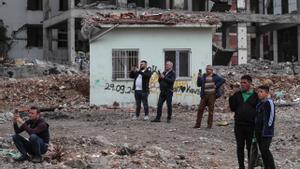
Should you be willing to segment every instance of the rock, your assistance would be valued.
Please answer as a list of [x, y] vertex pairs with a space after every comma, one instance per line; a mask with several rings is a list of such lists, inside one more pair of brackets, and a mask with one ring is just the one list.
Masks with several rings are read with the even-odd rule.
[[74, 168], [81, 168], [82, 169], [87, 167], [89, 165], [87, 163], [80, 159], [76, 159], [74, 160], [70, 160], [65, 162], [64, 165]]

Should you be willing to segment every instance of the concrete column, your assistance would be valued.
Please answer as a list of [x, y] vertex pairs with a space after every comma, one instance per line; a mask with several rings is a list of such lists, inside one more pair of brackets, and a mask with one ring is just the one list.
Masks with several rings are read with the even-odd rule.
[[230, 31], [229, 27], [230, 29], [230, 24], [229, 24], [225, 22], [223, 22], [222, 25], [222, 47], [226, 49], [227, 48], [229, 47], [230, 38], [229, 35]]
[[193, 11], [193, 1], [192, 0], [188, 0], [188, 11]]
[[68, 60], [69, 64], [73, 64], [75, 61], [76, 52], [75, 51], [75, 18], [69, 18], [68, 21]]
[[145, 1], [145, 8], [149, 8], [149, 0], [145, 0], [144, 3]]
[[75, 0], [68, 0], [69, 10], [72, 9], [76, 8], [75, 7]]
[[170, 0], [166, 0], [166, 9], [171, 9], [170, 2]]
[[238, 23], [237, 29], [238, 43], [238, 64], [246, 64], [247, 62], [247, 24], [245, 23]]
[[300, 1], [298, 0], [297, 1], [297, 11], [299, 15], [300, 13]]
[[49, 0], [43, 0], [43, 19], [46, 20], [49, 18], [50, 12], [49, 14], [50, 11]]
[[298, 62], [300, 62], [300, 25], [297, 26], [297, 30], [298, 44]]
[[242, 11], [246, 10], [246, 0], [238, 0], [237, 3], [237, 7], [238, 11]]
[[259, 0], [258, 4], [259, 2], [259, 12], [260, 14], [264, 14], [264, 0]]
[[248, 13], [252, 12], [251, 11], [251, 4], [250, 6], [251, 2], [250, 1], [252, 0], [247, 0], [246, 4], [247, 2], [246, 7], [247, 14]]
[[[278, 63], [278, 36], [277, 31], [273, 31], [273, 61], [276, 63]], [[299, 53], [299, 50], [298, 51]]]
[[173, 0], [173, 8], [176, 9], [184, 9], [184, 0]]
[[119, 7], [123, 8], [127, 8], [127, 0], [118, 0], [118, 3], [117, 3]]

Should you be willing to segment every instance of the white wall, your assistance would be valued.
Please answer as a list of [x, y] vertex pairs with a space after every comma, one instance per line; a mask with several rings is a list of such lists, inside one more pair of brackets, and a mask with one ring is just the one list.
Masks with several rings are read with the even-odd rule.
[[[27, 24], [41, 24], [42, 19], [43, 15], [42, 11], [27, 11], [27, 0], [0, 0], [0, 19], [2, 19], [8, 30], [7, 34], [10, 38], [13, 31], [16, 31], [24, 25]], [[26, 57], [30, 56], [32, 58], [42, 57], [42, 48], [32, 48], [30, 49], [26, 48], [27, 43], [26, 38], [27, 38], [26, 31], [25, 32], [24, 30], [19, 32], [17, 36], [22, 38], [24, 40], [15, 40], [11, 50], [9, 52], [9, 56], [15, 58], [19, 58]], [[3, 2], [7, 3], [4, 5], [2, 5], [2, 1]]]
[[[192, 94], [183, 89], [190, 87], [199, 90], [196, 86], [196, 78], [199, 68], [204, 69], [206, 65], [212, 63], [212, 32], [210, 28], [117, 28], [104, 36], [100, 39], [90, 44], [90, 54], [91, 58], [90, 63], [90, 83], [91, 91], [90, 100], [91, 104], [95, 104], [100, 105], [107, 104], [111, 105], [115, 101], [116, 101], [122, 104], [133, 104], [134, 100], [133, 93], [123, 93], [109, 89], [105, 89], [108, 85], [112, 84], [121, 86], [124, 85], [125, 91], [130, 91], [133, 81], [122, 82], [118, 81], [112, 81], [112, 48], [139, 48], [139, 59], [146, 59], [148, 62], [148, 66], [156, 65], [158, 69], [163, 70], [164, 64], [164, 48], [190, 48], [192, 52], [190, 55], [190, 71], [193, 78], [187, 81], [185, 81], [178, 79], [175, 86], [181, 86], [184, 92], [174, 92], [173, 103], [179, 102], [183, 104], [193, 105], [199, 103], [200, 98], [198, 94]], [[156, 106], [159, 92], [157, 80], [157, 76], [153, 75], [150, 81], [151, 91], [149, 97], [149, 104], [152, 106]]]

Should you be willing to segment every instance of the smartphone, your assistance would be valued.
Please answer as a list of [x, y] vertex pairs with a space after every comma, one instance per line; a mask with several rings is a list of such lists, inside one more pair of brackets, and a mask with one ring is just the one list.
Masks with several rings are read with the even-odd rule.
[[198, 75], [201, 76], [202, 74], [202, 69], [199, 69]]

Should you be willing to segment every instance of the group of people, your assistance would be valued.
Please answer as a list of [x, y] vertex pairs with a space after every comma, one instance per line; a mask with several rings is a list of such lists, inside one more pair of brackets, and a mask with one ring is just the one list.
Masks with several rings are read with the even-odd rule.
[[[245, 169], [244, 158], [244, 150], [246, 145], [248, 159], [250, 159], [250, 151], [252, 139], [256, 138], [261, 154], [265, 169], [275, 169], [275, 164], [272, 154], [269, 149], [274, 133], [275, 109], [274, 103], [269, 97], [269, 87], [265, 85], [259, 86], [255, 91], [252, 86], [252, 79], [248, 74], [241, 77], [239, 90], [232, 90], [229, 99], [229, 104], [231, 111], [235, 112], [234, 119], [234, 132], [236, 140], [238, 164], [240, 169]], [[34, 162], [38, 163], [42, 161], [42, 154], [46, 153], [50, 137], [49, 130], [49, 125], [41, 118], [39, 109], [36, 107], [32, 107], [24, 111], [28, 112], [29, 120], [25, 121], [21, 118], [19, 112], [22, 110], [16, 110], [13, 117], [13, 124], [15, 132], [13, 140], [21, 155], [16, 161], [22, 161], [31, 159]], [[201, 99], [194, 128], [200, 128], [205, 108], [208, 107], [208, 113], [207, 128], [211, 129], [213, 125], [213, 117], [215, 101], [222, 95], [221, 88], [225, 81], [222, 77], [214, 73], [212, 65], [208, 65], [204, 74], [199, 73], [197, 80], [197, 86], [202, 88], [200, 94]], [[136, 103], [136, 110], [132, 120], [136, 120], [140, 118], [141, 102], [145, 111], [144, 120], [149, 120], [149, 109], [148, 105], [149, 85], [149, 81], [152, 75], [152, 70], [148, 68], [146, 60], [141, 60], [139, 67], [133, 67], [130, 73], [130, 77], [134, 79], [133, 85], [134, 95]], [[158, 71], [158, 80], [160, 87], [160, 92], [157, 107], [156, 117], [150, 122], [161, 122], [162, 108], [165, 100], [167, 104], [167, 122], [170, 123], [172, 118], [172, 108], [173, 86], [176, 79], [176, 74], [173, 68], [173, 63], [166, 60], [165, 69], [162, 73]], [[29, 135], [29, 140], [19, 134], [25, 130]]]
[[[269, 97], [269, 86], [263, 85], [254, 90], [252, 86], [252, 78], [248, 75], [241, 76], [240, 86], [237, 91], [233, 89], [230, 93], [229, 104], [231, 111], [235, 112], [234, 119], [234, 132], [236, 140], [239, 169], [245, 169], [244, 158], [244, 150], [246, 145], [248, 161], [250, 161], [250, 151], [252, 140], [256, 139], [262, 156], [264, 168], [267, 169], [275, 169], [275, 164], [272, 154], [269, 149], [274, 133], [275, 109], [274, 103]], [[225, 83], [225, 79], [214, 73], [212, 65], [206, 65], [206, 73], [203, 74], [199, 72], [197, 80], [197, 86], [201, 88], [200, 96], [201, 98], [197, 114], [196, 122], [193, 128], [200, 128], [204, 112], [207, 106], [208, 108], [207, 128], [211, 129], [213, 125], [213, 118], [215, 101], [222, 95], [221, 86]], [[135, 67], [130, 71], [130, 77], [134, 79], [133, 88], [135, 92], [136, 108], [135, 114], [132, 120], [136, 120], [140, 117], [141, 103], [143, 103], [144, 111], [145, 113], [144, 120], [149, 120], [148, 100], [149, 90], [149, 81], [152, 74], [151, 69], [147, 67], [147, 60], [141, 60], [139, 68]], [[166, 61], [164, 73], [158, 72], [158, 80], [160, 87], [160, 92], [157, 107], [156, 117], [150, 122], [160, 122], [162, 111], [163, 103], [167, 101], [167, 122], [170, 123], [172, 116], [172, 108], [173, 86], [176, 79], [176, 74], [173, 69], [173, 63], [170, 61]]]

